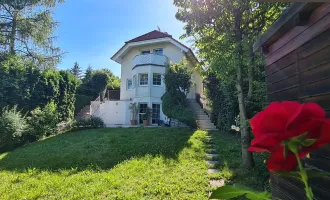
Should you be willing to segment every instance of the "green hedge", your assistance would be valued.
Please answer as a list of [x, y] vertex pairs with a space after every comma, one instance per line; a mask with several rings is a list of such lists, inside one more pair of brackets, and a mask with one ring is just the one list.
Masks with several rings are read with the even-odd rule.
[[75, 105], [75, 115], [77, 115], [85, 106], [90, 105], [90, 102], [93, 101], [93, 97], [92, 96], [82, 95], [76, 94], [75, 97], [76, 98]]
[[197, 127], [196, 120], [195, 116], [193, 112], [186, 101], [186, 97], [183, 92], [178, 92], [175, 94], [167, 92], [163, 95], [162, 100], [162, 109], [165, 115], [170, 118], [175, 119], [191, 127], [195, 128]]

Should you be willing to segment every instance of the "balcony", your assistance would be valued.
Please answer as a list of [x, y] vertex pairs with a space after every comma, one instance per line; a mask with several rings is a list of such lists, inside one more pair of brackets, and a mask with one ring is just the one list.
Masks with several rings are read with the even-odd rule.
[[133, 60], [133, 70], [136, 67], [140, 66], [149, 65], [162, 66], [166, 66], [168, 62], [168, 57], [163, 55], [151, 54], [144, 54], [142, 55], [137, 55]]

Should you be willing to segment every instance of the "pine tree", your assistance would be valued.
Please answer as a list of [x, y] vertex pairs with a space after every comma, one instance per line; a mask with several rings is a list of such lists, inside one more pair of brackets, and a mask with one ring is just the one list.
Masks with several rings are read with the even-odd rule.
[[82, 70], [80, 68], [78, 63], [76, 62], [75, 62], [73, 67], [70, 71], [70, 73], [76, 77], [76, 78], [81, 79], [82, 75]]
[[90, 81], [92, 77], [93, 70], [91, 65], [89, 65], [85, 72], [83, 80], [83, 83], [86, 83]]

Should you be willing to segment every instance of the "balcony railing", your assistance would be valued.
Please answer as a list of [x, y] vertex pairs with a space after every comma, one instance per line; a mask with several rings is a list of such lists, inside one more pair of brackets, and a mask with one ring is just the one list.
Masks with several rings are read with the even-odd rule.
[[167, 65], [168, 61], [168, 60], [167, 56], [154, 54], [145, 54], [141, 55], [137, 55], [133, 60], [133, 69], [138, 66], [149, 65], [163, 66]]

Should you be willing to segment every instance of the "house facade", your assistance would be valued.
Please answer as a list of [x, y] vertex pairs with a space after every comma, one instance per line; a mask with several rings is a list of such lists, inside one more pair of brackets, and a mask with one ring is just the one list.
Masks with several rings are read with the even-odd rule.
[[[141, 117], [146, 107], [152, 108], [152, 118], [149, 123], [158, 124], [160, 120], [165, 121], [167, 120], [162, 111], [162, 102], [161, 98], [165, 92], [164, 76], [166, 68], [170, 62], [177, 63], [184, 59], [188, 62], [189, 66], [192, 69], [198, 62], [191, 49], [181, 43], [168, 34], [158, 31], [153, 31], [133, 39], [126, 42], [124, 46], [116, 52], [117, 53], [110, 58], [121, 65], [121, 77], [120, 100], [108, 100], [98, 103], [93, 101], [91, 108], [91, 112], [94, 116], [101, 117], [107, 125], [129, 125], [132, 117], [131, 112], [128, 108], [130, 104], [136, 102], [138, 105], [138, 122], [142, 123]], [[191, 99], [195, 99], [197, 94], [202, 94], [203, 90], [202, 83], [202, 79], [198, 71], [194, 70], [191, 79], [193, 83], [187, 98]]]

